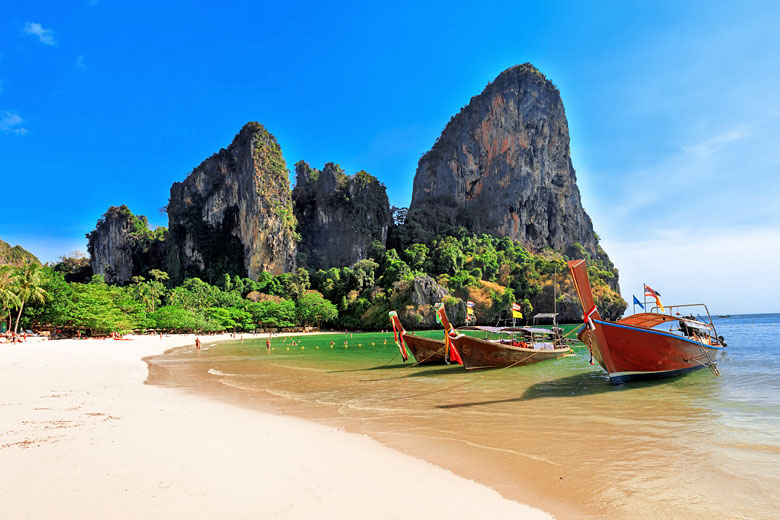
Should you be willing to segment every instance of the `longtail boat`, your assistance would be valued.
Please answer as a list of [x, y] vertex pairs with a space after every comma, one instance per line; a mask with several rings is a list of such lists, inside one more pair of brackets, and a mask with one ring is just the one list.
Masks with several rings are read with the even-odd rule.
[[471, 370], [517, 366], [530, 364], [546, 360], [559, 358], [572, 353], [571, 348], [564, 342], [559, 329], [550, 330], [541, 328], [515, 327], [473, 327], [488, 333], [507, 334], [506, 338], [494, 339], [483, 339], [463, 334], [456, 333], [449, 322], [443, 308], [437, 310], [440, 314], [442, 324], [449, 335], [454, 350], [459, 356], [466, 370]]
[[[673, 377], [707, 367], [715, 374], [720, 375], [714, 360], [715, 355], [726, 346], [722, 337], [718, 336], [706, 304], [668, 305], [669, 315], [655, 308], [648, 312], [637, 313], [614, 322], [606, 321], [601, 318], [593, 297], [585, 260], [568, 261], [568, 267], [584, 311], [584, 324], [577, 337], [589, 347], [592, 357], [608, 372], [611, 383], [615, 385], [631, 381]], [[679, 310], [699, 306], [705, 308], [707, 319], [688, 316], [679, 316]], [[656, 328], [668, 324], [668, 331]], [[676, 309], [678, 316], [671, 315]]]
[[447, 346], [444, 340], [438, 340], [424, 337], [413, 334], [406, 331], [401, 323], [396, 311], [390, 311], [389, 315], [393, 328], [395, 341], [405, 362], [408, 358], [406, 348], [407, 346], [418, 365], [431, 365], [448, 364], [447, 351]]

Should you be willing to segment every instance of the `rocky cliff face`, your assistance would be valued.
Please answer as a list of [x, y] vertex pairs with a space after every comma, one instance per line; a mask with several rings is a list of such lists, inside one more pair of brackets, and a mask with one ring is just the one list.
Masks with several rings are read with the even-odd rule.
[[367, 257], [370, 244], [376, 239], [384, 244], [391, 219], [390, 209], [385, 187], [376, 178], [364, 171], [359, 172], [352, 176], [347, 176], [338, 165], [328, 162], [320, 172], [302, 161], [296, 164], [296, 186], [292, 193], [293, 204], [301, 238], [299, 249], [300, 257], [309, 268], [326, 269], [330, 267], [348, 266]]
[[598, 254], [598, 243], [590, 219], [583, 209], [570, 156], [568, 125], [560, 95], [556, 87], [529, 63], [505, 70], [449, 122], [434, 146], [420, 159], [415, 177], [409, 218], [420, 230], [435, 234], [453, 225], [461, 225], [474, 232], [511, 237], [535, 251], [547, 246], [563, 251], [578, 242], [591, 254]]
[[113, 206], [98, 220], [95, 230], [87, 234], [89, 255], [93, 274], [104, 275], [106, 282], [123, 284], [129, 282], [133, 276], [141, 275], [152, 269], [162, 267], [164, 255], [165, 228], [159, 228], [153, 231], [148, 229], [148, 219], [143, 215], [135, 216], [125, 204], [119, 207]]
[[452, 324], [456, 326], [464, 324], [466, 319], [467, 310], [465, 301], [450, 296], [447, 290], [430, 277], [426, 275], [417, 276], [412, 280], [403, 280], [395, 284], [392, 304], [405, 328], [409, 330], [440, 328], [436, 321], [434, 305], [439, 302], [444, 302], [447, 315]]
[[260, 123], [250, 122], [243, 127], [230, 146], [207, 159], [191, 172], [185, 180], [172, 186], [168, 208], [169, 221], [168, 270], [173, 280], [180, 280], [186, 276], [200, 276], [207, 280], [215, 280], [225, 272], [256, 278], [263, 270], [276, 274], [294, 270], [296, 246], [295, 219], [292, 209], [288, 174], [281, 149], [275, 138]]

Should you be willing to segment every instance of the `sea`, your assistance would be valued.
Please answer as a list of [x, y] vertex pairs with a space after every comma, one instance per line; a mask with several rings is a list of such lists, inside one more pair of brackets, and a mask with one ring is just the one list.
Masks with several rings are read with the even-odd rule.
[[[246, 334], [234, 341], [215, 344], [204, 340], [202, 349], [180, 348], [149, 359], [149, 383], [176, 387], [266, 411], [294, 415], [372, 437], [384, 444], [494, 488], [504, 496], [548, 511], [558, 518], [641, 519], [780, 519], [780, 358], [780, 313], [714, 317], [714, 324], [729, 346], [716, 359], [721, 376], [704, 369], [673, 379], [612, 386], [601, 366], [591, 365], [587, 347], [575, 343], [573, 356], [526, 366], [466, 373], [460, 366], [420, 366], [402, 362], [391, 331], [383, 333], [343, 333], [273, 338], [270, 352], [263, 337]], [[420, 490], [414, 490], [414, 475], [409, 475], [399, 499], [420, 500]], [[424, 335], [440, 337], [442, 331], [427, 331]]]

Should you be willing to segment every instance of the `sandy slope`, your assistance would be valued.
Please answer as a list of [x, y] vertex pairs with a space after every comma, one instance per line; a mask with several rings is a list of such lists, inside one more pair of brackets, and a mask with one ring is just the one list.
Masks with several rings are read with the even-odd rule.
[[179, 345], [192, 344], [193, 336], [157, 338], [139, 337], [131, 341], [93, 340], [40, 341], [17, 345], [0, 345], [0, 518], [349, 518], [550, 518], [545, 513], [500, 497], [495, 491], [388, 448], [368, 438], [294, 418], [259, 412], [198, 396], [182, 390], [143, 385], [147, 369], [141, 358]]

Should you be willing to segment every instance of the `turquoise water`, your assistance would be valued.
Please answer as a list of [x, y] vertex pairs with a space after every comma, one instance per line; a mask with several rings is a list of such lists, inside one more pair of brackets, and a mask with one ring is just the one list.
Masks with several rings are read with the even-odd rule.
[[[389, 445], [490, 485], [506, 496], [529, 503], [565, 518], [776, 518], [780, 507], [776, 492], [780, 487], [780, 361], [774, 356], [780, 335], [780, 314], [715, 318], [719, 334], [725, 337], [729, 347], [718, 357], [721, 378], [705, 370], [661, 382], [634, 383], [613, 387], [601, 367], [589, 365], [587, 348], [575, 345], [575, 356], [509, 369], [466, 373], [459, 366], [423, 367], [401, 363], [390, 333], [274, 338], [272, 352], [265, 349], [265, 339], [246, 337], [244, 342], [211, 345], [204, 341], [207, 350], [181, 349], [156, 358], [151, 365], [151, 381], [219, 394], [246, 403], [257, 401], [278, 410], [370, 435]], [[440, 338], [440, 330], [424, 334]]]

